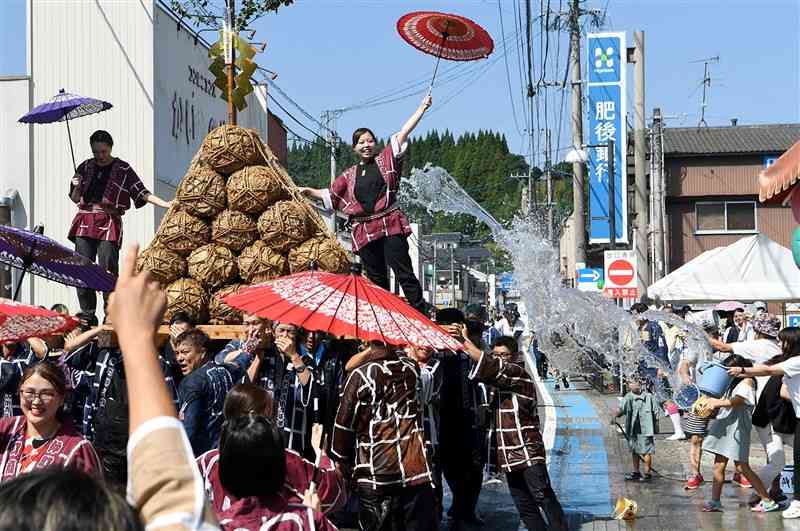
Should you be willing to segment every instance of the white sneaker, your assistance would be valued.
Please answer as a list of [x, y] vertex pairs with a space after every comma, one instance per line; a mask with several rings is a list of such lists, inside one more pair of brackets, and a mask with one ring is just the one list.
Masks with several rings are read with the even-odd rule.
[[666, 438], [666, 440], [673, 441], [682, 440], [686, 439], [686, 437], [685, 433], [681, 432], [677, 432], [671, 436]]
[[800, 518], [800, 501], [794, 500], [796, 501], [792, 501], [788, 508], [782, 512], [782, 517], [785, 519], [791, 519]]

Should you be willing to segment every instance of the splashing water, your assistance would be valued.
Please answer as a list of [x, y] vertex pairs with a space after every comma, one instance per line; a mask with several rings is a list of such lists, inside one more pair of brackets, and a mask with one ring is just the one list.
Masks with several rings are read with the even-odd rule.
[[[430, 213], [467, 214], [485, 223], [492, 232], [494, 240], [511, 256], [514, 269], [514, 281], [524, 305], [531, 330], [536, 332], [540, 350], [546, 353], [551, 364], [560, 370], [576, 373], [596, 373], [604, 369], [621, 370], [624, 375], [633, 375], [643, 365], [661, 370], [670, 377], [673, 390], [679, 385], [669, 368], [677, 366], [677, 360], [661, 360], [644, 348], [639, 340], [636, 324], [629, 313], [610, 300], [595, 293], [584, 292], [563, 286], [559, 270], [559, 252], [547, 241], [543, 224], [536, 219], [517, 217], [506, 228], [467, 194], [445, 169], [428, 164], [422, 169], [414, 169], [403, 183], [401, 197], [403, 202], [421, 207]], [[678, 326], [684, 331], [686, 348], [693, 349], [701, 355], [711, 352], [703, 331], [676, 316], [662, 312], [646, 312], [645, 317]]]

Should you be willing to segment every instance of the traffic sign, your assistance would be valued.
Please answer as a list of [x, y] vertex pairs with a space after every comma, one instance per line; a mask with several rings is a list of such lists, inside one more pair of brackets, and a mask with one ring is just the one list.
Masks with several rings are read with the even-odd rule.
[[788, 315], [787, 318], [787, 326], [792, 327], [796, 327], [800, 326], [800, 315], [796, 314], [792, 314], [794, 315]]
[[603, 278], [603, 270], [599, 268], [585, 268], [576, 270], [576, 278], [577, 288], [582, 291], [599, 291], [600, 289], [599, 285]]
[[604, 295], [614, 298], [628, 298], [633, 299], [639, 296], [637, 281], [637, 264], [635, 251], [626, 250], [622, 251], [605, 251], [604, 256], [604, 276], [605, 280], [604, 287]]

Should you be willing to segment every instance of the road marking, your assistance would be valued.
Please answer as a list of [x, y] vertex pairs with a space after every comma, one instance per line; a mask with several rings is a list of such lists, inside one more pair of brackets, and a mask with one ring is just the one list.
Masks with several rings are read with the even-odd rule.
[[555, 443], [556, 426], [557, 422], [556, 412], [553, 399], [549, 391], [539, 377], [538, 373], [534, 373], [533, 377], [537, 387], [537, 391], [542, 399], [539, 401], [545, 405], [545, 419], [544, 428], [542, 431], [543, 440], [545, 447], [547, 461], [549, 464], [551, 457], [550, 453]]

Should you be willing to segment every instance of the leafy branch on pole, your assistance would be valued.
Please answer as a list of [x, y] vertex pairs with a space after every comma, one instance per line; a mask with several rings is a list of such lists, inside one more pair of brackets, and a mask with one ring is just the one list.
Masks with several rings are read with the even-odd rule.
[[[190, 19], [200, 25], [210, 28], [221, 28], [225, 16], [227, 0], [171, 0], [171, 8], [182, 18]], [[235, 26], [238, 30], [245, 29], [248, 25], [269, 12], [276, 12], [280, 7], [291, 5], [295, 0], [236, 0], [236, 9]]]

